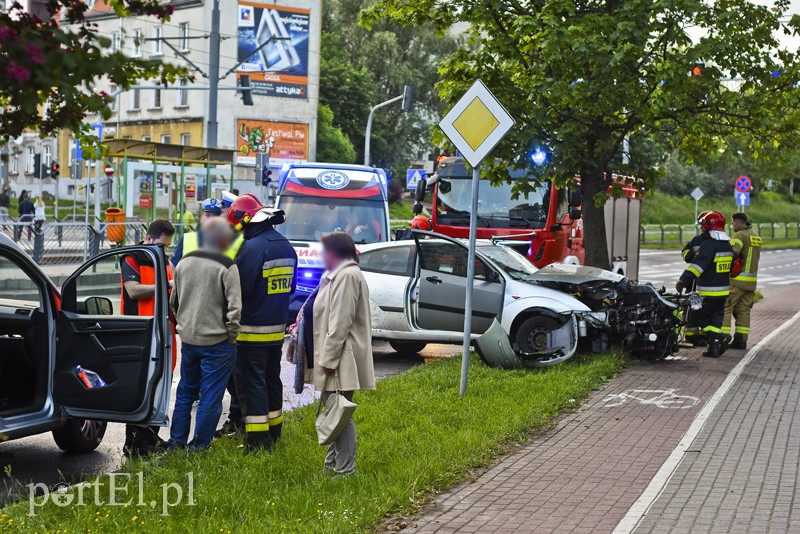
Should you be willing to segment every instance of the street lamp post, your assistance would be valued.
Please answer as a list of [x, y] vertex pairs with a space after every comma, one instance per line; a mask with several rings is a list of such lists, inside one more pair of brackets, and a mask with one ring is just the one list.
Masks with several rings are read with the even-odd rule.
[[402, 100], [402, 110], [409, 113], [413, 108], [415, 97], [415, 89], [413, 85], [405, 85], [403, 94], [378, 104], [371, 108], [366, 128], [365, 136], [364, 163], [365, 166], [370, 166], [370, 154], [371, 132], [375, 111], [381, 108]]

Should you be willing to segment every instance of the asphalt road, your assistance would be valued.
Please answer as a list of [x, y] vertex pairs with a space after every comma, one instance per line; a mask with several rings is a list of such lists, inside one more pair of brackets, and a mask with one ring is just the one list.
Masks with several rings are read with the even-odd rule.
[[[124, 424], [109, 423], [104, 439], [96, 451], [85, 455], [69, 455], [62, 453], [55, 444], [50, 433], [20, 439], [0, 444], [0, 507], [15, 497], [28, 495], [27, 484], [44, 483], [51, 487], [62, 481], [73, 483], [91, 476], [114, 471], [122, 462], [122, 449], [124, 442]], [[409, 356], [397, 354], [384, 342], [374, 344], [375, 367], [376, 375], [381, 378], [400, 373], [422, 363], [427, 359], [451, 356], [461, 351], [459, 346], [431, 345], [419, 355]], [[294, 367], [284, 361], [283, 372], [285, 406], [287, 410], [315, 401], [310, 385], [301, 395], [295, 395], [291, 388]], [[222, 421], [227, 417], [228, 395], [226, 395]], [[173, 400], [178, 381], [177, 376], [173, 383]], [[161, 437], [167, 439], [168, 429], [162, 429]]]
[[[781, 250], [769, 250], [763, 251], [760, 260], [758, 278], [760, 288], [800, 283], [800, 249], [785, 249]], [[639, 280], [646, 282], [651, 282], [657, 285], [666, 285], [668, 289], [673, 289], [675, 283], [685, 267], [680, 251], [667, 251], [643, 250], [640, 255]]]

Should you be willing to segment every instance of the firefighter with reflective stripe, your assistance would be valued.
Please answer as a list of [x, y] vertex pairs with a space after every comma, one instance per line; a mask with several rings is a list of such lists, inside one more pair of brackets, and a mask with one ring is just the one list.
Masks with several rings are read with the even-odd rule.
[[732, 214], [732, 222], [735, 233], [731, 241], [733, 252], [737, 262], [741, 264], [741, 273], [731, 279], [731, 290], [726, 304], [722, 330], [724, 334], [731, 334], [731, 317], [735, 318], [735, 332], [730, 347], [737, 349], [746, 349], [750, 326], [750, 315], [757, 286], [757, 275], [762, 243], [762, 239], [753, 229], [748, 217], [745, 213], [740, 212]]
[[[700, 322], [701, 317], [696, 310], [689, 310], [685, 330], [685, 340], [695, 346], [707, 346], [706, 336], [702, 331]], [[709, 232], [703, 230], [701, 221], [710, 211], [704, 211], [697, 217], [697, 223], [702, 232], [693, 238], [683, 247], [682, 256], [687, 263], [691, 263], [698, 252], [702, 243], [710, 237]]]
[[730, 338], [723, 335], [722, 328], [725, 305], [729, 293], [730, 273], [733, 261], [733, 253], [729, 236], [725, 233], [726, 219], [720, 212], [712, 211], [705, 215], [701, 222], [702, 230], [709, 233], [709, 238], [702, 242], [699, 250], [676, 284], [676, 290], [680, 293], [696, 284], [695, 288], [702, 298], [702, 308], [694, 313], [698, 315], [709, 346], [702, 356], [718, 357], [725, 351]]
[[242, 309], [240, 330], [237, 339], [237, 361], [235, 374], [236, 388], [244, 417], [247, 449], [252, 450], [261, 448], [269, 450], [280, 437], [282, 425], [283, 386], [280, 378], [282, 349], [287, 323], [290, 298], [296, 287], [297, 256], [288, 240], [273, 227], [285, 221], [284, 211], [265, 208], [255, 196], [246, 194], [239, 197], [231, 206], [228, 217], [232, 224], [243, 229], [244, 241], [236, 258], [242, 290]]

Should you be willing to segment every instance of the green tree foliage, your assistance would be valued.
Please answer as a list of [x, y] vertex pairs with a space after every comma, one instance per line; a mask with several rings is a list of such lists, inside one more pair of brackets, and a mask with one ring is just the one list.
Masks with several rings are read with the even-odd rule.
[[341, 129], [333, 124], [333, 111], [327, 106], [321, 104], [318, 109], [317, 134], [317, 158], [321, 161], [335, 163], [354, 163], [356, 159], [356, 151], [350, 139], [343, 133]]
[[373, 5], [377, 0], [327, 0], [322, 3], [324, 11], [320, 93], [320, 101], [333, 110], [334, 122], [352, 142], [356, 149], [358, 161], [363, 161], [364, 133], [370, 108], [383, 101], [402, 94], [404, 84], [414, 84], [417, 90], [417, 100], [413, 113], [402, 113], [399, 104], [379, 110], [374, 120], [371, 144], [372, 162], [399, 172], [403, 171], [421, 148], [430, 145], [430, 127], [437, 122], [443, 109], [434, 85], [439, 79], [438, 68], [440, 61], [456, 50], [456, 39], [451, 36], [436, 36], [432, 24], [423, 24], [419, 27], [407, 27], [393, 20], [384, 20], [374, 24], [368, 29], [359, 25], [359, 18], [363, 8]]
[[[503, 160], [524, 162], [533, 145], [546, 145], [552, 153], [553, 175], [562, 186], [580, 173], [587, 264], [608, 268], [607, 242], [602, 208], [613, 171], [626, 173], [632, 169], [616, 164], [625, 136], [664, 136], [670, 146], [680, 147], [689, 158], [719, 149], [721, 138], [743, 132], [766, 147], [783, 131], [798, 130], [797, 92], [792, 83], [799, 78], [796, 54], [780, 47], [779, 33], [796, 34], [799, 18], [788, 16], [789, 1], [779, 0], [769, 7], [744, 0], [594, 0], [496, 0], [488, 3], [469, 0], [381, 0], [365, 12], [362, 22], [368, 26], [388, 19], [417, 27], [434, 25], [438, 32], [445, 32], [459, 22], [468, 27], [469, 45], [453, 53], [441, 66], [440, 97], [452, 105], [478, 77], [489, 86], [519, 123], [493, 155]], [[657, 173], [652, 169], [641, 175], [649, 189]], [[689, 75], [695, 62], [706, 63], [700, 76]], [[736, 83], [721, 83], [728, 76], [742, 79]]]
[[[6, 136], [17, 137], [25, 130], [38, 130], [43, 137], [64, 129], [81, 132], [85, 115], [99, 113], [106, 118], [110, 116], [111, 96], [95, 90], [95, 83], [102, 78], [110, 78], [119, 88], [127, 88], [142, 79], [156, 78], [166, 84], [185, 74], [183, 70], [154, 60], [128, 57], [120, 52], [109, 52], [110, 40], [98, 34], [96, 25], [84, 19], [88, 4], [82, 0], [50, 0], [30, 3], [34, 12], [27, 11], [18, 3], [14, 2], [6, 12], [0, 12], [0, 76], [4, 80], [0, 87], [0, 132]], [[168, 21], [173, 8], [158, 0], [106, 0], [118, 16], [145, 15]]]

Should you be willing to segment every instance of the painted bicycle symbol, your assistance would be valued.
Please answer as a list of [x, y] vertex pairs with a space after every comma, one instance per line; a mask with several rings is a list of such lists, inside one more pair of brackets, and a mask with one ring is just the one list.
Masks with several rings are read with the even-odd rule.
[[653, 405], [659, 408], [668, 409], [689, 409], [696, 405], [700, 399], [694, 396], [682, 395], [677, 395], [678, 389], [665, 389], [661, 390], [651, 389], [632, 389], [621, 393], [608, 395], [602, 401], [601, 407], [614, 407], [621, 406], [630, 401], [645, 405]]

